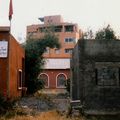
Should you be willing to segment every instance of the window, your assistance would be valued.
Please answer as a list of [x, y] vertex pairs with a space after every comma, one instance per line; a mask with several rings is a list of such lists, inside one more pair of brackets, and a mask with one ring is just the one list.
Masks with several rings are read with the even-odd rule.
[[55, 53], [58, 54], [60, 54], [60, 49], [55, 49]]
[[48, 76], [47, 75], [43, 73], [44, 74], [42, 74], [38, 77], [43, 80], [45, 85], [45, 88], [48, 88], [49, 87]]
[[119, 79], [119, 69], [117, 68], [108, 67], [104, 67], [102, 68], [98, 68], [96, 72], [97, 72], [97, 78], [96, 76], [97, 80], [97, 85], [102, 86], [117, 86], [119, 82], [118, 83]]
[[66, 78], [64, 74], [59, 74], [57, 77], [57, 87], [64, 88], [66, 83]]
[[22, 70], [20, 68], [18, 71], [18, 89], [21, 90], [22, 88]]
[[96, 62], [95, 64], [96, 70], [95, 68], [96, 81], [96, 85], [103, 87], [120, 86], [119, 85], [120, 76], [119, 73], [120, 75], [119, 63], [117, 62]]
[[73, 48], [67, 48], [69, 49], [65, 49], [65, 53], [70, 54], [72, 54]]
[[62, 32], [62, 26], [55, 26], [54, 29], [55, 32]]
[[65, 32], [73, 32], [74, 31], [73, 26], [74, 25], [68, 25], [66, 26], [65, 27]]
[[75, 38], [65, 38], [65, 43], [74, 43], [75, 42]]

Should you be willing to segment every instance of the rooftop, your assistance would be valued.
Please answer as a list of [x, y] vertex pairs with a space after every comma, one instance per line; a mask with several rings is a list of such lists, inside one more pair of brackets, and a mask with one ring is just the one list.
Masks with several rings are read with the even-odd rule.
[[0, 26], [0, 32], [9, 32], [10, 31], [10, 27], [8, 26]]

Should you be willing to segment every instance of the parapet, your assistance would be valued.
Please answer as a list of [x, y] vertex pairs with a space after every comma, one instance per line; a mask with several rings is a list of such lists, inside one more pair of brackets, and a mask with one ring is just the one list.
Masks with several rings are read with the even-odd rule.
[[10, 27], [8, 26], [0, 26], [0, 32], [10, 32]]

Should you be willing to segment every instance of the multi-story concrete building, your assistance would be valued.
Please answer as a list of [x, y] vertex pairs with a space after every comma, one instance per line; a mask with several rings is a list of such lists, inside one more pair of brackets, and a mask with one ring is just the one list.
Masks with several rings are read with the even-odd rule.
[[60, 49], [54, 48], [56, 49], [50, 49], [48, 47], [46, 53], [44, 53], [44, 56], [46, 60], [45, 69], [44, 67], [44, 72], [39, 75], [39, 77], [42, 77], [46, 82], [46, 88], [55, 89], [60, 89], [65, 88], [65, 82], [70, 76], [70, 61], [72, 49], [73, 49], [77, 41], [81, 36], [82, 35], [80, 30], [79, 29], [77, 24], [73, 23], [64, 22], [61, 16], [60, 15], [57, 15], [53, 16], [46, 16], [42, 18], [38, 18], [43, 22], [43, 24], [31, 25], [27, 26], [27, 37], [31, 37], [37, 39], [35, 38], [39, 38], [44, 35], [44, 31], [47, 27], [52, 26], [54, 26], [54, 31], [57, 36], [58, 34], [59, 42], [61, 43], [61, 47]]

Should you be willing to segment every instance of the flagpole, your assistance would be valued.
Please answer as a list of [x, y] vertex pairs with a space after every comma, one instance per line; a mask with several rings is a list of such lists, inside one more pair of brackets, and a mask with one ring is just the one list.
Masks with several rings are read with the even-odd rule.
[[10, 0], [9, 7], [9, 17], [8, 15], [9, 19], [9, 24], [10, 26], [9, 31], [9, 35], [8, 48], [8, 75], [7, 88], [7, 96], [8, 100], [10, 96], [10, 90], [9, 85], [10, 75], [9, 71], [10, 73], [10, 49], [11, 35], [11, 27], [12, 21], [11, 23], [13, 12], [12, 0]]
[[9, 33], [11, 34], [11, 19], [9, 24], [10, 26]]
[[9, 15], [10, 27], [10, 35], [11, 33], [11, 22], [13, 13], [13, 9], [12, 0], [10, 0], [9, 7]]

